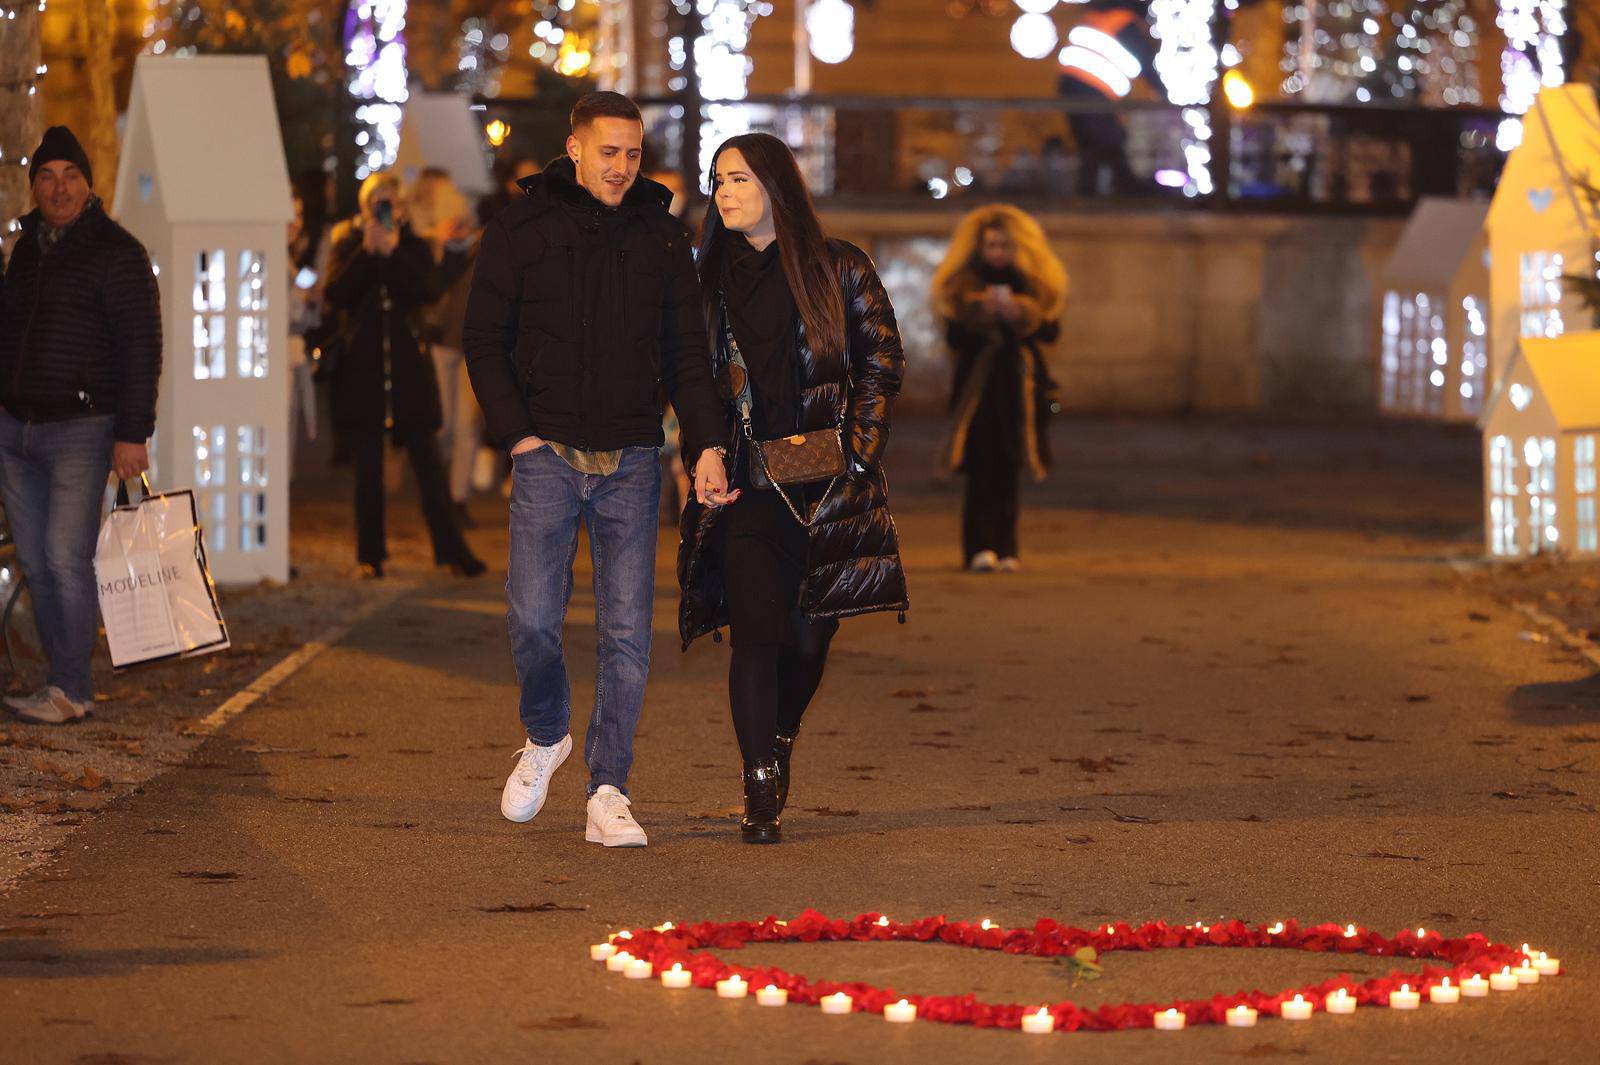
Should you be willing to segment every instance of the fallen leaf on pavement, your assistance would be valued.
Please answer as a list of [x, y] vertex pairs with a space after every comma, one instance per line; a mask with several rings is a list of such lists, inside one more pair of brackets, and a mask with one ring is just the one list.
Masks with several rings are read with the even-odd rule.
[[228, 871], [200, 871], [178, 871], [174, 875], [181, 878], [203, 881], [219, 882], [236, 880], [240, 877], [236, 872]]
[[854, 817], [859, 815], [859, 810], [855, 809], [835, 809], [825, 806], [820, 807], [810, 808], [806, 811], [820, 816], [841, 817]]
[[1116, 821], [1123, 823], [1148, 824], [1156, 824], [1161, 823], [1160, 819], [1141, 816], [1137, 815], [1120, 813], [1107, 806], [1103, 808], [1112, 813]]
[[1424, 862], [1425, 858], [1418, 856], [1412, 856], [1377, 850], [1355, 855], [1355, 857], [1371, 859], [1396, 860], [1402, 860], [1414, 862]]
[[508, 913], [581, 912], [588, 910], [588, 905], [569, 906], [562, 905], [552, 901], [522, 906], [514, 904], [507, 904], [491, 907], [475, 907], [480, 912], [493, 914]]
[[553, 1016], [539, 1021], [522, 1022], [519, 1027], [528, 1030], [561, 1030], [602, 1029], [607, 1026], [598, 1020], [579, 1014]]

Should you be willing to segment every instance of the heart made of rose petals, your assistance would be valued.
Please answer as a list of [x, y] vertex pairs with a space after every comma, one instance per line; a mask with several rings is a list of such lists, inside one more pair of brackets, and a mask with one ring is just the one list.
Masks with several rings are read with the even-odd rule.
[[[949, 921], [941, 915], [902, 924], [874, 912], [846, 921], [808, 910], [797, 918], [662, 926], [613, 933], [607, 940], [618, 950], [649, 962], [656, 975], [677, 966], [691, 973], [691, 986], [709, 990], [736, 974], [754, 989], [770, 985], [787, 990], [789, 1003], [815, 1005], [839, 992], [850, 997], [851, 1011], [877, 1013], [902, 1000], [915, 1007], [916, 1019], [980, 1027], [1021, 1028], [1023, 1015], [1048, 1011], [1056, 1031], [1110, 1031], [1153, 1027], [1156, 1014], [1176, 1010], [1188, 1025], [1225, 1024], [1227, 1011], [1243, 1005], [1271, 1017], [1298, 996], [1321, 1010], [1327, 997], [1342, 991], [1362, 1005], [1389, 1007], [1391, 993], [1406, 985], [1426, 998], [1430, 987], [1448, 978], [1455, 983], [1531, 963], [1525, 949], [1492, 942], [1479, 932], [1452, 939], [1424, 929], [1404, 930], [1392, 938], [1352, 925], [1322, 924], [1305, 927], [1294, 921], [1253, 926], [1237, 921], [1177, 926], [1157, 921], [1135, 927], [1121, 922], [1086, 931], [1043, 918], [1031, 928], [1004, 928], [989, 922]], [[1276, 949], [1436, 961], [1414, 972], [1398, 971], [1359, 983], [1348, 975], [1276, 993], [1253, 991], [1158, 1003], [1124, 1003], [1085, 1008], [1070, 1001], [1030, 1005], [985, 1003], [972, 996], [921, 996], [859, 982], [813, 981], [775, 967], [733, 966], [705, 950], [738, 949], [750, 943], [806, 943], [823, 941], [936, 943], [1034, 957], [1064, 957], [1090, 946], [1100, 955], [1117, 952], [1210, 947]]]

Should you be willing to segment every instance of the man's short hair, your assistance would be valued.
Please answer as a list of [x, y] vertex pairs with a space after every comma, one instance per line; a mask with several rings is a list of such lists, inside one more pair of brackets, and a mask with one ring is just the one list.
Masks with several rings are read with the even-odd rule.
[[643, 125], [642, 116], [636, 104], [624, 95], [610, 91], [595, 91], [587, 94], [578, 100], [571, 112], [570, 119], [571, 132], [575, 133], [600, 118], [615, 118], [636, 121]]

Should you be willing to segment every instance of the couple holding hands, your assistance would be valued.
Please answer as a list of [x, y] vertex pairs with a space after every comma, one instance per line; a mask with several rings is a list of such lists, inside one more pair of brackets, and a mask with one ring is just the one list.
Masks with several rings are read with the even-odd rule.
[[854, 245], [825, 237], [794, 157], [782, 140], [759, 132], [732, 137], [712, 157], [712, 202], [694, 250], [669, 210], [670, 190], [638, 175], [645, 128], [638, 108], [619, 93], [587, 94], [573, 109], [566, 156], [521, 183], [525, 193], [488, 223], [479, 252], [462, 332], [469, 374], [489, 431], [513, 456], [508, 589], [510, 635], [526, 739], [502, 793], [501, 814], [522, 823], [539, 814], [554, 773], [571, 753], [570, 694], [561, 640], [581, 522], [589, 527], [598, 631], [597, 693], [583, 752], [589, 771], [586, 839], [610, 847], [644, 846], [648, 838], [632, 814], [627, 782], [649, 666], [664, 396], [676, 410], [695, 491], [681, 518], [679, 629], [684, 644], [727, 625], [732, 641], [728, 696], [743, 763], [745, 841], [777, 843], [798, 727], [820, 681], [839, 617], [907, 609], [908, 601], [881, 461], [905, 364], [893, 309], [869, 257]]

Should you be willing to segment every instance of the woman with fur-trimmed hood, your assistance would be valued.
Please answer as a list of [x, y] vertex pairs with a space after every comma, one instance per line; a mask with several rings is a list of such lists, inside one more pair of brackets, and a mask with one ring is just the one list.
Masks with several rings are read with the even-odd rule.
[[1046, 424], [1054, 405], [1055, 384], [1049, 374], [1044, 348], [1056, 340], [1068, 285], [1066, 273], [1038, 223], [1022, 211], [1009, 205], [990, 205], [970, 212], [956, 228], [948, 253], [933, 279], [933, 304], [945, 324], [947, 341], [956, 359], [950, 409], [955, 417], [942, 455], [943, 470], [967, 474], [963, 513], [963, 560], [975, 572], [1019, 570], [1017, 534], [1020, 471], [1025, 467], [1036, 481], [1043, 479], [1051, 463]]

